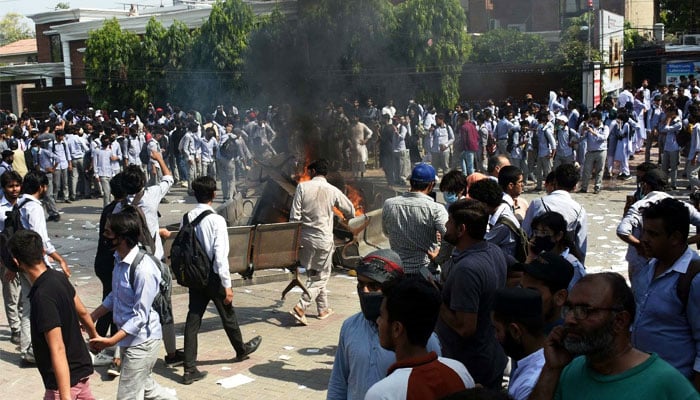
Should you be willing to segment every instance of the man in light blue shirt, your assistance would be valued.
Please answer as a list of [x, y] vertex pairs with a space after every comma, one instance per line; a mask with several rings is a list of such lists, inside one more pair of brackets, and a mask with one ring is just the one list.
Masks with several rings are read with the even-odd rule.
[[548, 114], [542, 111], [538, 116], [538, 120], [539, 124], [536, 133], [538, 141], [536, 172], [537, 182], [535, 191], [541, 191], [543, 187], [542, 184], [546, 176], [551, 172], [553, 165], [553, 160], [556, 149], [556, 144], [554, 136], [554, 124], [548, 121]]
[[598, 111], [593, 111], [590, 116], [590, 122], [583, 132], [583, 136], [581, 139], [586, 141], [586, 154], [580, 192], [587, 193], [588, 188], [588, 184], [593, 174], [594, 177], [594, 193], [599, 194], [602, 185], [603, 169], [604, 169], [607, 152], [607, 141], [610, 131], [608, 127], [602, 123], [602, 114]]
[[56, 140], [51, 143], [51, 151], [54, 153], [57, 163], [53, 173], [53, 193], [54, 199], [58, 199], [60, 194], [62, 194], [66, 203], [70, 203], [68, 185], [68, 174], [70, 170], [72, 173], [72, 159], [65, 137], [65, 132], [62, 130], [56, 130]]
[[[651, 204], [642, 211], [643, 225], [642, 246], [652, 259], [639, 273], [632, 277], [632, 286], [637, 307], [636, 316], [631, 328], [632, 344], [641, 351], [658, 353], [660, 357], [673, 366], [694, 384], [695, 388], [700, 390], [700, 277], [693, 265], [700, 258], [687, 244], [690, 218], [688, 209], [684, 203], [672, 198], [665, 198], [655, 203]], [[690, 284], [686, 291], [682, 291], [682, 281]]]
[[158, 356], [162, 334], [159, 314], [152, 307], [153, 302], [160, 289], [161, 275], [158, 267], [149, 256], [143, 257], [132, 273], [136, 275], [130, 278], [130, 269], [139, 251], [138, 240], [143, 234], [137, 212], [129, 205], [122, 212], [108, 216], [104, 231], [104, 237], [110, 240], [115, 252], [115, 264], [113, 272], [112, 291], [92, 314], [93, 321], [111, 311], [119, 332], [108, 338], [99, 337], [90, 340], [90, 345], [95, 351], [116, 345], [120, 346], [122, 359], [121, 372], [117, 393], [117, 399], [133, 398], [135, 393], [144, 392], [144, 399], [178, 399], [174, 390], [161, 387], [152, 377], [152, 369]]
[[436, 119], [436, 125], [430, 129], [430, 142], [431, 162], [436, 171], [442, 169], [443, 174], [449, 172], [449, 158], [450, 148], [454, 141], [454, 133], [451, 127], [445, 123], [445, 118], [444, 114], [437, 114]]
[[[346, 319], [342, 326], [328, 388], [327, 400], [362, 400], [370, 387], [385, 377], [388, 369], [397, 360], [394, 352], [381, 348], [376, 320], [383, 297], [381, 289], [383, 284], [403, 275], [403, 269], [400, 257], [393, 250], [384, 249], [373, 252], [364, 257], [357, 266], [358, 294], [362, 311]], [[441, 354], [439, 341], [434, 333], [428, 343], [428, 350]]]

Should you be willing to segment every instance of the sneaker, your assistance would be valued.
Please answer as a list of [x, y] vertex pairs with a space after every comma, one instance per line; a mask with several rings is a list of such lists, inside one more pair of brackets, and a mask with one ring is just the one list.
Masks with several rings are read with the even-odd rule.
[[10, 342], [13, 344], [18, 345], [20, 344], [20, 332], [18, 331], [13, 331], [11, 334]]
[[107, 354], [105, 350], [104, 350], [94, 355], [92, 355], [92, 360], [93, 366], [107, 366], [113, 363], [114, 357], [108, 354]]
[[112, 361], [109, 368], [108, 367], [107, 373], [110, 377], [115, 378], [120, 376], [121, 365], [120, 362]]
[[244, 351], [242, 354], [238, 354], [234, 359], [233, 362], [240, 362], [248, 359], [250, 355], [258, 349], [260, 345], [262, 340], [262, 336], [257, 336], [244, 344]]
[[596, 187], [595, 189], [594, 187], [594, 194], [599, 194], [600, 192], [600, 188]]
[[184, 363], [184, 351], [182, 350], [176, 350], [175, 354], [171, 356], [166, 355], [164, 359], [166, 367], [173, 368], [175, 367], [180, 366]]
[[208, 371], [200, 371], [196, 368], [192, 369], [194, 370], [189, 371], [185, 371], [183, 375], [182, 383], [186, 385], [189, 385], [195, 382], [203, 379], [208, 375]]

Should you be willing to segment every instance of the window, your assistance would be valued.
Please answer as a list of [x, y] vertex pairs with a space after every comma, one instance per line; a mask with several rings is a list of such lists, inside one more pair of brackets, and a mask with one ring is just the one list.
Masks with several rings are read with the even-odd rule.
[[49, 38], [50, 45], [49, 50], [50, 48], [50, 62], [63, 62], [62, 48], [62, 44], [59, 35], [51, 35]]

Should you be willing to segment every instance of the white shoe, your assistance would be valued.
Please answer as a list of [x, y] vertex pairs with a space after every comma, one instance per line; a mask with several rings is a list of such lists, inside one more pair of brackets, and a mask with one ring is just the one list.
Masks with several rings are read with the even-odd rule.
[[109, 355], [103, 350], [96, 354], [97, 355], [92, 355], [92, 360], [93, 366], [107, 366], [111, 364], [113, 360], [113, 356]]

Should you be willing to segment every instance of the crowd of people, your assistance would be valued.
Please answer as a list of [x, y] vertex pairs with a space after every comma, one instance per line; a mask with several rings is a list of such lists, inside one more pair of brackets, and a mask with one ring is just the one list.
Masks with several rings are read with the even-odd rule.
[[[679, 166], [684, 156], [690, 189], [698, 185], [700, 137], [698, 81], [691, 77], [677, 87], [661, 85], [652, 93], [645, 80], [637, 90], [628, 84], [617, 98], [608, 98], [591, 110], [569, 98], [564, 90], [552, 91], [547, 102], [537, 103], [531, 96], [484, 106], [460, 104], [444, 113], [410, 100], [403, 113], [389, 100], [381, 110], [369, 99], [331, 103], [311, 118], [294, 117], [289, 105], [239, 113], [237, 108], [220, 106], [210, 114], [149, 105], [145, 113], [76, 109], [57, 103], [46, 118], [3, 113], [0, 220], [4, 226], [13, 209], [19, 210], [21, 228], [7, 243], [14, 265], [3, 265], [3, 299], [13, 342], [19, 345], [23, 363], [37, 363], [49, 398], [64, 396], [90, 398], [89, 378], [95, 365], [109, 365], [109, 375], [120, 377], [117, 398], [178, 398], [175, 390], [158, 385], [151, 372], [163, 341], [167, 366], [184, 365], [183, 385], [206, 378], [206, 371], [197, 370], [197, 336], [207, 304], [213, 300], [238, 362], [259, 349], [261, 336], [244, 342], [233, 307], [225, 220], [212, 211], [218, 180], [224, 201], [233, 198], [245, 171], [282, 153], [291, 154], [312, 178], [297, 185], [288, 219], [302, 223], [300, 262], [308, 275], [307, 289], [290, 312], [298, 324], [309, 325], [307, 310], [315, 302], [318, 320], [333, 314], [326, 286], [332, 270], [334, 208], [348, 219], [356, 210], [343, 191], [325, 180], [330, 171], [346, 171], [356, 180], [366, 179], [367, 167], [382, 168], [388, 185], [408, 187], [408, 191], [384, 202], [381, 223], [390, 248], [366, 255], [356, 267], [361, 312], [344, 322], [328, 388], [328, 399], [423, 398], [496, 398], [508, 376], [508, 395], [515, 399], [578, 399], [584, 386], [597, 398], [700, 399], [700, 277], [700, 258], [687, 244], [700, 241], [700, 236], [689, 237], [689, 224], [700, 226], [698, 207], [673, 198], [666, 189], [677, 190]], [[205, 288], [190, 288], [184, 351], [176, 349], [173, 321], [153, 308], [163, 282], [163, 238], [169, 234], [158, 226], [158, 206], [175, 183], [183, 186], [199, 205], [183, 217], [182, 225], [195, 221], [197, 238], [212, 262], [212, 284]], [[587, 192], [590, 179], [597, 195], [605, 178], [632, 179], [629, 161], [639, 152], [646, 160], [635, 169], [638, 190], [629, 197], [617, 234], [628, 245], [629, 281], [613, 273], [586, 275], [587, 213], [571, 193]], [[61, 220], [56, 201], [71, 202], [93, 197], [104, 198], [94, 271], [103, 285], [103, 303], [89, 313], [67, 280], [71, 270], [52, 245], [46, 223]], [[521, 195], [528, 180], [534, 181], [533, 191], [546, 193], [528, 203]], [[81, 325], [90, 336], [91, 357], [82, 341]], [[651, 162], [652, 147], [659, 146], [659, 161]], [[316, 160], [306, 166], [312, 148]], [[434, 195], [439, 187], [444, 203]]]

